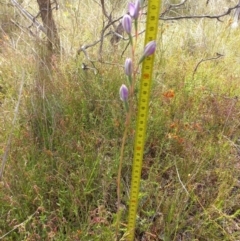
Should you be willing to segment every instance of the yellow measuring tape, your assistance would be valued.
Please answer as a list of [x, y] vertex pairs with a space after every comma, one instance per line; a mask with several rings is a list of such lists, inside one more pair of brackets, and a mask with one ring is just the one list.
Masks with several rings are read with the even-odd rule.
[[[139, 102], [138, 103], [138, 108], [137, 123], [135, 137], [134, 154], [132, 174], [130, 198], [129, 209], [127, 241], [133, 241], [134, 239], [138, 202], [139, 191], [141, 175], [145, 138], [148, 115], [148, 111], [150, 91], [152, 78], [154, 55], [152, 55], [144, 59], [142, 67]], [[156, 40], [158, 29], [159, 16], [161, 3], [161, 0], [148, 0], [147, 21], [146, 26], [145, 41], [145, 45], [152, 40]]]

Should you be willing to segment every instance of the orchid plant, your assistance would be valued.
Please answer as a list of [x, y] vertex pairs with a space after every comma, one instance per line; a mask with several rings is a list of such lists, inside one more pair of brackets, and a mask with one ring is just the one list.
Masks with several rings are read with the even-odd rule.
[[[120, 155], [120, 159], [118, 172], [117, 185], [117, 204], [118, 210], [116, 230], [116, 235], [118, 235], [118, 231], [120, 220], [121, 212], [120, 207], [121, 207], [120, 203], [121, 197], [120, 198], [121, 189], [120, 191], [121, 173], [124, 153], [124, 149], [129, 128], [131, 120], [133, 105], [133, 99], [134, 91], [139, 65], [143, 62], [145, 58], [151, 55], [155, 52], [156, 48], [156, 41], [150, 41], [145, 47], [142, 56], [138, 62], [135, 61], [135, 50], [137, 45], [138, 35], [138, 21], [141, 16], [141, 10], [143, 6], [143, 0], [136, 0], [135, 3], [129, 3], [128, 10], [129, 14], [124, 15], [122, 19], [122, 25], [124, 30], [127, 34], [129, 38], [130, 43], [131, 57], [125, 60], [124, 69], [125, 74], [127, 78], [127, 83], [121, 85], [119, 92], [120, 98], [123, 102], [126, 113], [125, 129], [123, 135]], [[132, 22], [134, 25], [135, 35], [132, 35]]]

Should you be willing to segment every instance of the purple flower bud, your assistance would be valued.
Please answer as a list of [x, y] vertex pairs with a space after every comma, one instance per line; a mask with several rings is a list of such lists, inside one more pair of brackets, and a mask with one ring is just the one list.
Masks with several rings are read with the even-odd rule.
[[125, 73], [127, 76], [131, 76], [132, 74], [132, 60], [129, 58], [127, 58], [125, 62]]
[[140, 0], [136, 0], [134, 5], [134, 3], [129, 3], [128, 7], [130, 15], [132, 16], [132, 18], [136, 20], [138, 18], [140, 10]]
[[122, 25], [124, 30], [127, 34], [131, 34], [132, 25], [132, 21], [131, 17], [127, 14], [125, 15], [124, 16], [122, 20]]
[[126, 85], [122, 84], [119, 91], [120, 97], [121, 100], [125, 102], [127, 101], [128, 97], [128, 87], [127, 89]]
[[133, 16], [135, 11], [135, 7], [134, 3], [129, 3], [128, 8], [130, 16]]
[[138, 64], [142, 63], [146, 57], [150, 56], [150, 55], [154, 54], [154, 53], [156, 49], [156, 41], [154, 40], [152, 41], [150, 41], [145, 47], [144, 52], [141, 58], [140, 59]]
[[152, 41], [150, 41], [145, 47], [144, 52], [143, 56], [144, 54], [144, 57], [147, 57], [153, 54], [154, 54], [154, 53], [156, 49], [156, 41], [154, 40]]

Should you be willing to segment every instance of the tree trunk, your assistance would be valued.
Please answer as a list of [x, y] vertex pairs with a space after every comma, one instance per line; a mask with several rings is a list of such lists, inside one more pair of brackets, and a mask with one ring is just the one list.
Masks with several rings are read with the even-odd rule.
[[47, 30], [48, 45], [48, 49], [52, 52], [59, 52], [60, 50], [60, 40], [58, 34], [57, 28], [55, 23], [53, 17], [52, 11], [51, 4], [50, 0], [37, 0], [39, 7], [42, 20], [44, 26]]

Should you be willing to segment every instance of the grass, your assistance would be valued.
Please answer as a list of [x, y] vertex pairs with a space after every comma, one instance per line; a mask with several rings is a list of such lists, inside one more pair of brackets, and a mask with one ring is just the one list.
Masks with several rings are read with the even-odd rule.
[[[90, 43], [96, 39], [102, 26], [94, 23], [98, 20], [90, 21], [89, 30], [84, 27], [90, 18], [96, 19], [99, 14], [99, 7], [92, 8], [92, 2], [88, 1], [84, 6], [85, 12], [71, 2], [62, 6], [62, 12], [58, 13], [57, 18], [61, 18], [60, 34], [65, 51], [60, 57], [52, 56], [50, 66], [45, 59], [41, 44], [17, 29], [12, 30], [1, 35], [0, 48], [0, 112], [0, 154], [4, 154], [9, 136], [12, 132], [11, 146], [4, 172], [4, 177], [0, 185], [0, 240], [115, 240], [117, 188], [116, 183], [122, 134], [124, 129], [125, 112], [118, 95], [120, 85], [126, 81], [122, 66], [128, 53], [121, 57], [125, 42], [114, 48], [109, 44], [107, 38], [104, 44], [103, 63], [96, 62], [97, 74], [90, 70], [84, 72], [81, 68], [82, 62], [89, 64], [83, 55], [75, 56], [80, 44]], [[239, 30], [231, 31], [227, 17], [224, 23], [207, 20], [195, 20], [172, 22], [160, 22], [159, 29], [158, 50], [156, 54], [154, 76], [151, 96], [149, 119], [140, 190], [136, 232], [136, 240], [190, 241], [194, 240], [235, 241], [239, 239], [240, 232], [239, 179], [240, 168], [239, 163], [239, 78], [240, 74], [238, 66]], [[135, 120], [134, 120], [127, 140], [121, 181], [122, 189], [121, 204], [123, 208], [120, 229], [121, 235], [126, 234], [127, 217], [130, 186]], [[16, 122], [12, 125], [22, 79], [25, 81]], [[217, 53], [225, 55], [219, 59], [202, 62], [192, 75], [200, 60], [215, 57]], [[98, 47], [92, 47], [89, 51], [90, 58], [96, 60], [98, 56]], [[107, 7], [112, 8], [109, 2]]]

